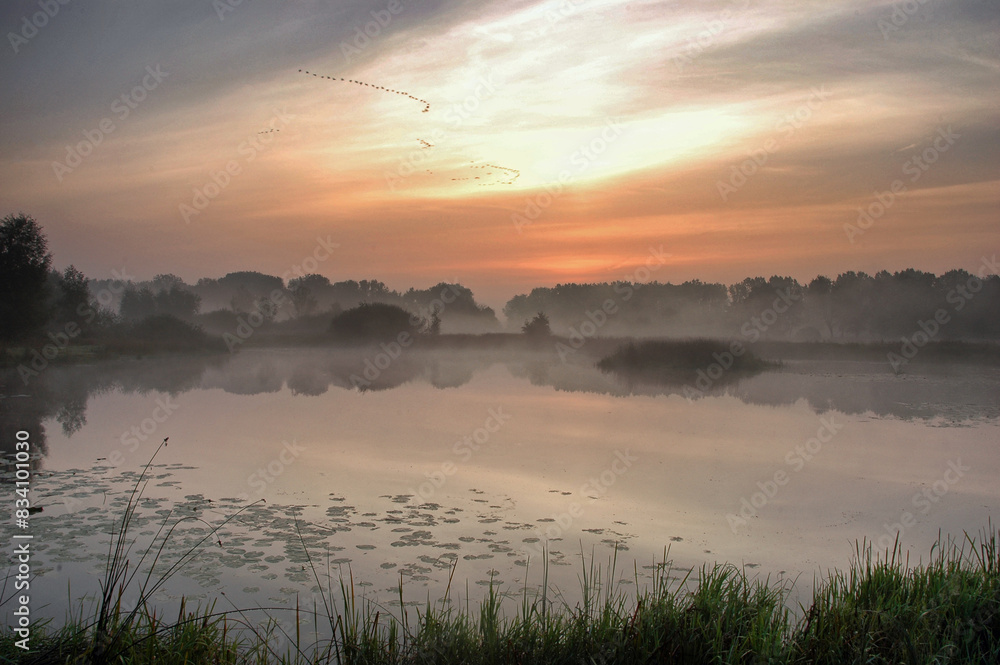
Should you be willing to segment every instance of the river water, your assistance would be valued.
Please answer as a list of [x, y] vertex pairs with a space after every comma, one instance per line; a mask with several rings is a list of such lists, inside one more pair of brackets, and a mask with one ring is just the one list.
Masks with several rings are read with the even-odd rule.
[[27, 385], [8, 375], [3, 398], [4, 436], [23, 428], [38, 447], [31, 502], [44, 510], [31, 516], [33, 612], [59, 621], [97, 591], [112, 533], [147, 462], [167, 436], [141, 483], [143, 493], [131, 527], [130, 565], [147, 570], [164, 532], [176, 523], [150, 579], [190, 551], [191, 559], [153, 596], [158, 603], [225, 598], [224, 608], [307, 606], [343, 576], [361, 593], [387, 607], [409, 604], [438, 600], [449, 586], [453, 599], [477, 601], [492, 584], [514, 596], [540, 586], [546, 558], [550, 593], [572, 605], [579, 596], [581, 561], [616, 562], [615, 584], [624, 591], [642, 586], [665, 557], [679, 571], [724, 561], [792, 588], [792, 599], [805, 600], [815, 577], [847, 566], [862, 538], [883, 549], [898, 539], [913, 561], [926, 556], [937, 535], [979, 531], [1000, 508], [1000, 368], [976, 365], [916, 363], [900, 376], [879, 360], [789, 361], [777, 370], [720, 381], [702, 396], [686, 396], [680, 385], [643, 383], [597, 371], [590, 355], [577, 354], [564, 363], [544, 351], [413, 349], [387, 363], [374, 350], [248, 349], [230, 357], [150, 359], [52, 367]]

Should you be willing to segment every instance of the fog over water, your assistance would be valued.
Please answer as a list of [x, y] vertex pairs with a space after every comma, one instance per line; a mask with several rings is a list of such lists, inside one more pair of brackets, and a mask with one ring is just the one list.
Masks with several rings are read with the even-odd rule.
[[[295, 643], [354, 658], [349, 631], [386, 636], [386, 659], [442, 656], [600, 662], [622, 658], [810, 661], [819, 653], [888, 653], [887, 662], [959, 658], [979, 645], [1000, 659], [986, 613], [995, 605], [995, 546], [982, 544], [978, 564], [941, 572], [939, 589], [919, 579], [923, 562], [981, 535], [995, 545], [1000, 499], [1000, 19], [997, 0], [864, 2], [580, 0], [34, 1], [0, 4], [8, 51], [0, 69], [0, 172], [0, 482], [9, 510], [0, 617], [21, 639], [8, 651], [71, 641], [83, 659], [105, 662], [168, 633], [251, 637], [237, 648], [249, 658], [293, 654], [288, 638], [326, 623]], [[835, 582], [884, 557], [903, 563], [922, 592], [905, 599], [884, 591], [878, 573], [841, 592]], [[517, 614], [526, 621], [509, 635], [489, 631]], [[763, 594], [728, 594], [711, 580], [728, 581]], [[188, 623], [190, 611], [224, 618]], [[912, 612], [915, 630], [891, 619]], [[591, 617], [603, 598], [615, 611]]]
[[913, 556], [925, 556], [939, 529], [956, 536], [981, 528], [998, 504], [1000, 369], [987, 364], [916, 362], [899, 375], [879, 356], [786, 360], [779, 366], [754, 373], [725, 372], [709, 385], [696, 374], [659, 381], [595, 368], [605, 340], [594, 340], [563, 363], [551, 348], [409, 349], [386, 365], [378, 347], [343, 349], [247, 349], [230, 356], [175, 357], [51, 367], [19, 391], [17, 376], [7, 376], [3, 423], [41, 424], [35, 493], [39, 588], [53, 617], [64, 616], [68, 580], [75, 595], [95, 591], [111, 525], [144, 465], [165, 436], [170, 443], [157, 454], [135, 533], [149, 539], [164, 515], [194, 517], [177, 536], [175, 556], [197, 540], [202, 529], [244, 509], [161, 595], [165, 603], [184, 595], [208, 599], [223, 590], [233, 602], [292, 604], [316, 590], [302, 546], [336, 578], [343, 571], [381, 601], [390, 602], [401, 578], [407, 602], [442, 596], [454, 561], [462, 596], [480, 597], [491, 579], [513, 593], [540, 583], [542, 546], [548, 549], [551, 583], [573, 601], [581, 553], [607, 563], [616, 546], [624, 587], [643, 582], [669, 545], [668, 557], [679, 569], [727, 561], [775, 579], [796, 580], [795, 593], [808, 594], [814, 574], [846, 566], [860, 538], [890, 545], [897, 535]]

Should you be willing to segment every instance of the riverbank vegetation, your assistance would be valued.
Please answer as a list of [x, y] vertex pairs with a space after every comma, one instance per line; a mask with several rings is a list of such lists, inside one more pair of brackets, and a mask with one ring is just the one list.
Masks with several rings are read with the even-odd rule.
[[[311, 607], [216, 610], [216, 603], [190, 610], [182, 601], [178, 613], [168, 617], [154, 607], [150, 596], [197, 551], [193, 550], [156, 576], [136, 576], [140, 566], [129, 565], [128, 525], [142, 494], [137, 488], [112, 542], [101, 597], [93, 614], [78, 613], [57, 629], [35, 623], [28, 644], [10, 626], [0, 637], [0, 658], [9, 663], [422, 663], [465, 664], [538, 663], [801, 664], [1000, 663], [1000, 551], [994, 526], [956, 540], [939, 538], [925, 563], [911, 564], [898, 545], [879, 553], [867, 542], [859, 543], [849, 569], [816, 581], [811, 603], [794, 611], [789, 607], [790, 586], [762, 579], [730, 564], [716, 564], [685, 572], [671, 568], [666, 552], [650, 583], [633, 595], [617, 591], [621, 575], [615, 555], [604, 567], [582, 557], [580, 601], [571, 606], [547, 589], [513, 592], [492, 585], [479, 607], [448, 602], [453, 577], [443, 600], [412, 613], [401, 603], [393, 609], [361, 594], [350, 577], [336, 585], [323, 582], [310, 557], [312, 575], [325, 592]], [[138, 584], [139, 602], [127, 610], [122, 598]], [[218, 526], [202, 538], [214, 543]], [[312, 641], [303, 635], [326, 635]]]

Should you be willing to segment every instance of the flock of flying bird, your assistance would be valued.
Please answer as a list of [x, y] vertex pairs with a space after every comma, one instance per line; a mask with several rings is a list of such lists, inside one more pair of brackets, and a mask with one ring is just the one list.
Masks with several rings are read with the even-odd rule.
[[[406, 92], [357, 80], [322, 75], [299, 68], [298, 72], [318, 78], [333, 81], [340, 81], [360, 85], [406, 97], [424, 105], [421, 113], [429, 113], [431, 103]], [[521, 175], [519, 170], [487, 163], [488, 164], [468, 166], [472, 169], [484, 169], [488, 167], [501, 172], [507, 177], [502, 180], [478, 184], [481, 186], [510, 185]], [[452, 181], [480, 180], [481, 176], [470, 176], [462, 178], [451, 178]], [[423, 149], [433, 148], [435, 146], [423, 139], [417, 139]], [[493, 171], [488, 171], [485, 175], [493, 175]], [[428, 169], [427, 173], [432, 173]]]
[[[507, 185], [512, 184], [520, 175], [520, 170], [487, 163], [483, 165], [471, 166], [467, 168], [474, 169], [484, 169], [488, 167], [502, 172], [509, 178], [498, 182], [478, 183], [482, 186]], [[480, 176], [470, 176], [461, 178], [451, 178], [452, 181], [480, 180]], [[493, 171], [488, 171], [485, 175], [493, 175]]]
[[430, 109], [430, 103], [406, 92], [355, 80], [321, 75], [305, 70], [299, 69], [300, 72], [319, 78], [334, 81], [343, 81], [360, 85], [407, 97], [425, 105], [421, 113], [427, 113]]

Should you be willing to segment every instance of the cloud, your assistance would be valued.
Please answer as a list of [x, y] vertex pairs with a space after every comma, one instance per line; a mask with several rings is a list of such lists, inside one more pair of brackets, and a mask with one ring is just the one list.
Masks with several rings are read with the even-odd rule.
[[[893, 3], [722, 0], [684, 3], [553, 0], [474, 3], [408, 0], [387, 20], [388, 0], [243, 2], [220, 17], [209, 0], [175, 0], [155, 3], [70, 2], [16, 53], [4, 52], [0, 83], [12, 93], [0, 98], [0, 207], [34, 213], [48, 229], [56, 256], [97, 274], [126, 255], [155, 272], [204, 273], [287, 264], [318, 230], [334, 230], [350, 250], [334, 269], [343, 278], [371, 269], [419, 284], [455, 270], [496, 289], [578, 273], [595, 278], [662, 237], [676, 243], [674, 276], [720, 279], [765, 259], [783, 272], [849, 264], [863, 256], [912, 254], [914, 261], [954, 261], [997, 238], [987, 227], [1000, 161], [1000, 110], [994, 98], [1000, 79], [1000, 16], [988, 2], [928, 0], [908, 15]], [[912, 186], [906, 208], [918, 233], [889, 243], [870, 233], [863, 248], [813, 247], [817, 233], [834, 235], [859, 204], [898, 177], [905, 162], [949, 125], [962, 139]], [[177, 208], [234, 159], [243, 168], [192, 225], [181, 219]], [[109, 116], [116, 129], [61, 183], [51, 165]], [[566, 170], [572, 175], [560, 195], [523, 235], [514, 230], [510, 217]], [[122, 120], [111, 105], [141, 83], [147, 67], [160, 65], [170, 75]], [[717, 183], [769, 144], [767, 160], [732, 196], [721, 198]], [[262, 148], [247, 150], [278, 112], [295, 117]], [[16, 31], [30, 3], [0, 9], [0, 25]], [[376, 86], [403, 90], [431, 103], [430, 112], [407, 97], [387, 93]], [[828, 91], [821, 104], [809, 106], [817, 88]], [[376, 87], [340, 82], [340, 77], [368, 82]], [[338, 80], [304, 76], [303, 68]]]

